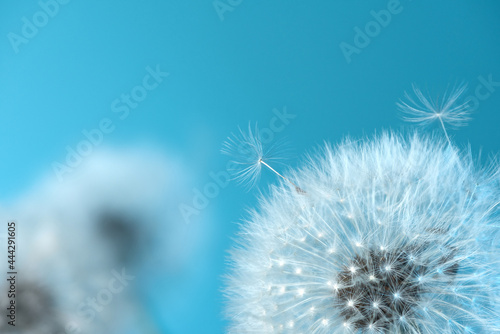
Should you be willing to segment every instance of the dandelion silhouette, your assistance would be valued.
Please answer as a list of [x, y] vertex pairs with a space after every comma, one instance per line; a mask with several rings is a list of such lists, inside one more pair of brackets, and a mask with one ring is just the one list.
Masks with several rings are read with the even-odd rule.
[[449, 144], [452, 145], [446, 129], [446, 125], [456, 128], [467, 125], [467, 123], [470, 119], [470, 106], [467, 100], [458, 103], [467, 88], [466, 84], [461, 84], [450, 93], [446, 93], [440, 101], [432, 101], [423, 94], [419, 88], [413, 85], [413, 89], [416, 99], [412, 97], [409, 93], [405, 92], [405, 99], [408, 101], [401, 100], [397, 105], [404, 114], [404, 120], [424, 125], [428, 125], [438, 120]]
[[294, 191], [284, 184], [271, 188], [269, 196], [260, 199], [259, 209], [254, 210], [242, 228], [238, 246], [231, 253], [232, 272], [227, 276], [226, 295], [228, 299], [227, 314], [231, 321], [229, 333], [412, 333], [416, 334], [455, 333], [500, 333], [498, 266], [495, 259], [498, 249], [486, 240], [497, 234], [500, 221], [500, 176], [496, 167], [483, 169], [477, 166], [470, 152], [461, 152], [447, 139], [448, 145], [438, 138], [415, 135], [407, 138], [394, 133], [385, 133], [378, 137], [361, 141], [346, 141], [335, 148], [327, 146], [287, 179], [306, 193]]

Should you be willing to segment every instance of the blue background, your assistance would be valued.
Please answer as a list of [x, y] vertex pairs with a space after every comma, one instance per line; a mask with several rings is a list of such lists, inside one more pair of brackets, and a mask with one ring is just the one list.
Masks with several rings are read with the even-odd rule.
[[[337, 143], [347, 135], [357, 138], [371, 135], [384, 129], [403, 130], [413, 128], [399, 118], [395, 104], [414, 82], [435, 97], [461, 81], [468, 82], [470, 95], [480, 83], [479, 76], [500, 82], [500, 3], [496, 1], [401, 1], [402, 10], [348, 63], [339, 46], [343, 42], [354, 45], [355, 27], [364, 28], [373, 18], [369, 11], [387, 9], [388, 1], [304, 1], [242, 2], [219, 16], [211, 1], [73, 1], [59, 7], [59, 12], [30, 40], [15, 52], [7, 36], [11, 32], [21, 35], [24, 15], [30, 19], [41, 7], [36, 1], [2, 1], [0, 13], [0, 199], [4, 204], [15, 201], [45, 173], [50, 173], [53, 161], [65, 161], [67, 145], [74, 147], [82, 138], [82, 130], [96, 128], [103, 117], [112, 119], [117, 129], [103, 139], [107, 145], [124, 145], [146, 140], [180, 157], [182, 163], [194, 170], [191, 180], [199, 190], [210, 181], [209, 172], [224, 171], [228, 158], [220, 154], [221, 145], [229, 134], [250, 121], [267, 127], [273, 115], [273, 107], [297, 115], [277, 137], [287, 137], [296, 154], [288, 162], [290, 168], [300, 163], [305, 154], [326, 141]], [[222, 333], [227, 323], [223, 318], [222, 276], [226, 271], [225, 258], [238, 228], [236, 223], [246, 216], [246, 209], [255, 205], [258, 193], [276, 179], [265, 172], [258, 188], [248, 192], [231, 182], [190, 224], [208, 224], [213, 232], [199, 251], [199, 257], [174, 277], [150, 278], [140, 285], [140, 299], [158, 329], [165, 333]], [[466, 147], [470, 143], [474, 153], [486, 157], [497, 154], [500, 147], [500, 85], [478, 106], [468, 127], [449, 131], [458, 146]], [[111, 109], [111, 102], [143, 81], [147, 66], [171, 73], [123, 122]], [[439, 130], [437, 124], [428, 130]]]

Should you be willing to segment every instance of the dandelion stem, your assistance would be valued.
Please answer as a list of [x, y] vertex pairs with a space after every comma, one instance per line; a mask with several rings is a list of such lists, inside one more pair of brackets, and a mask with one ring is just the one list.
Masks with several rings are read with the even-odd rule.
[[277, 175], [283, 179], [289, 182], [290, 182], [290, 181], [279, 173], [264, 161], [261, 159], [260, 158], [259, 162], [266, 166], [268, 168], [272, 171]]
[[446, 138], [450, 146], [451, 146], [451, 142], [446, 130], [446, 129], [442, 120], [440, 116], [438, 118], [440, 122]]
[[271, 166], [261, 159], [258, 161], [265, 166], [277, 175], [287, 182], [291, 184], [296, 188], [297, 192], [301, 193], [305, 193], [306, 192], [291, 181], [282, 175], [273, 168]]

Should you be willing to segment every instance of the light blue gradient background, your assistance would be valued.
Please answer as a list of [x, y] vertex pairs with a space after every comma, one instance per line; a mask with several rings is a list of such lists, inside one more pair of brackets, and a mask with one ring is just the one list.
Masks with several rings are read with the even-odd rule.
[[[494, 81], [500, 82], [500, 1], [401, 1], [402, 10], [348, 65], [339, 47], [340, 42], [353, 43], [355, 25], [361, 27], [371, 20], [370, 11], [387, 8], [387, 1], [290, 1], [256, 2], [245, 0], [221, 21], [210, 1], [73, 1], [59, 9], [59, 13], [27, 44], [16, 55], [6, 37], [9, 32], [20, 34], [23, 16], [31, 17], [40, 8], [36, 1], [4, 1], [0, 6], [0, 198], [3, 204], [14, 201], [45, 173], [50, 172], [52, 161], [64, 161], [67, 145], [74, 147], [83, 138], [81, 130], [95, 128], [103, 117], [115, 120], [116, 130], [105, 138], [106, 145], [122, 145], [148, 140], [175, 154], [195, 171], [193, 182], [200, 189], [210, 180], [209, 171], [223, 171], [228, 158], [220, 154], [221, 144], [231, 132], [251, 121], [266, 127], [273, 115], [271, 109], [284, 107], [298, 117], [278, 136], [288, 138], [296, 154], [289, 162], [290, 167], [299, 164], [304, 154], [326, 141], [337, 143], [347, 134], [357, 138], [387, 129], [411, 129], [399, 117], [394, 104], [414, 82], [434, 96], [461, 81], [469, 83], [471, 93], [479, 83], [477, 77], [492, 75]], [[225, 257], [237, 230], [237, 222], [246, 216], [246, 209], [255, 205], [257, 190], [249, 192], [231, 183], [194, 220], [193, 224], [210, 224], [213, 231], [196, 260], [175, 276], [149, 277], [140, 284], [142, 304], [163, 333], [222, 333], [227, 323], [223, 318], [222, 275], [226, 272]], [[449, 133], [460, 147], [470, 144], [474, 153], [487, 157], [498, 153], [500, 146], [500, 86], [488, 99], [482, 101], [469, 126]], [[158, 65], [171, 75], [122, 121], [111, 110], [111, 102], [141, 82], [147, 67]], [[264, 191], [273, 178], [265, 174], [259, 188]]]

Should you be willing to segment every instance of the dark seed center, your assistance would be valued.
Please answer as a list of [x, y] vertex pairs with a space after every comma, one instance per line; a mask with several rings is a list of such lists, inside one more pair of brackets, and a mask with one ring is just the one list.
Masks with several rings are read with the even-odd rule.
[[[389, 330], [398, 320], [403, 319], [415, 311], [417, 304], [421, 299], [425, 289], [420, 279], [430, 273], [431, 268], [417, 261], [410, 248], [394, 251], [370, 250], [361, 255], [356, 255], [350, 266], [345, 267], [337, 276], [338, 287], [335, 300], [341, 315], [348, 323], [356, 329], [366, 329], [374, 327], [381, 329]], [[443, 275], [455, 276], [459, 266], [455, 263], [451, 263], [449, 255], [441, 261], [445, 267], [442, 271]]]

